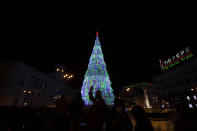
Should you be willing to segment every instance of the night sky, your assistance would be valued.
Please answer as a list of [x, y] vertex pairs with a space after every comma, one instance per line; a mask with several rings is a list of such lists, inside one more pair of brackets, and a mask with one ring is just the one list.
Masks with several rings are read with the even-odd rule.
[[5, 14], [6, 19], [4, 27], [5, 31], [4, 33], [6, 41], [1, 43], [1, 47], [0, 60], [6, 60], [15, 59], [23, 61], [23, 62], [36, 68], [43, 72], [53, 72], [56, 63], [65, 65], [65, 72], [72, 73], [75, 77], [71, 83], [73, 87], [80, 88], [82, 85], [84, 75], [87, 68], [90, 56], [93, 48], [96, 35], [96, 31], [98, 31], [105, 60], [112, 84], [112, 86], [116, 91], [126, 85], [138, 82], [152, 82], [153, 77], [161, 73], [158, 63], [158, 58], [167, 58], [175, 54], [180, 50], [188, 46], [190, 46], [195, 55], [196, 50], [197, 52], [196, 35], [197, 28], [196, 27], [196, 8], [194, 8], [184, 3], [181, 5], [172, 4], [159, 6], [150, 5], [144, 4], [117, 2], [109, 3], [98, 1], [95, 3], [85, 3], [84, 1], [80, 3], [75, 1], [76, 2], [52, 3], [18, 3], [15, 9], [5, 10]]

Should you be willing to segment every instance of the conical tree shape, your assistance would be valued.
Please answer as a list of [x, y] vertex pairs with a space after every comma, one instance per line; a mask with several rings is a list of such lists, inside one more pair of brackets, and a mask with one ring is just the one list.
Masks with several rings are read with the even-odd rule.
[[95, 96], [95, 92], [98, 90], [100, 90], [102, 94], [103, 99], [104, 99], [106, 104], [109, 105], [113, 105], [114, 103], [114, 97], [113, 90], [111, 86], [111, 84], [108, 73], [107, 74], [106, 64], [105, 64], [103, 55], [99, 39], [98, 34], [97, 32], [97, 34], [94, 47], [89, 61], [88, 68], [85, 74], [82, 88], [81, 89], [82, 98], [84, 101], [86, 106], [87, 105], [90, 105], [94, 104], [90, 101], [89, 96], [89, 91], [91, 86], [93, 86], [93, 96]]

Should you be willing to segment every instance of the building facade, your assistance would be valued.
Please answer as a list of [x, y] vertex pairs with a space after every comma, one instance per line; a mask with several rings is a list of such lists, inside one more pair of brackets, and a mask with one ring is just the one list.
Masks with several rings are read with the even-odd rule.
[[166, 103], [172, 108], [173, 108], [179, 105], [183, 109], [188, 109], [195, 108], [197, 107], [196, 102], [197, 80], [197, 60], [195, 57], [194, 59], [188, 60], [188, 61], [169, 70], [162, 73], [154, 78], [153, 85], [154, 83], [154, 88], [158, 97], [163, 105], [164, 107]]
[[59, 70], [54, 73], [49, 74], [45, 74], [19, 61], [1, 61], [0, 64], [0, 105], [3, 106], [24, 106], [41, 107], [45, 106], [49, 107], [53, 107], [55, 106], [57, 101], [63, 93], [67, 90], [66, 88], [65, 81], [63, 77], [63, 69], [59, 68]]

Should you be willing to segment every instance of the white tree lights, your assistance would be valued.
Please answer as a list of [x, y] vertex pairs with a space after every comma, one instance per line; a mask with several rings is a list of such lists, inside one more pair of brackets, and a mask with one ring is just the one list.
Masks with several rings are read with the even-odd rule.
[[94, 47], [89, 61], [88, 68], [85, 74], [82, 88], [81, 89], [82, 98], [84, 101], [86, 106], [87, 105], [92, 105], [92, 103], [89, 98], [89, 91], [91, 86], [93, 86], [93, 96], [95, 96], [95, 94], [96, 90], [100, 90], [102, 94], [103, 99], [104, 99], [106, 104], [109, 105], [113, 105], [114, 98], [113, 89], [112, 89], [110, 80], [107, 72], [106, 65], [104, 61], [103, 55], [99, 39], [98, 35], [98, 31], [97, 34]]

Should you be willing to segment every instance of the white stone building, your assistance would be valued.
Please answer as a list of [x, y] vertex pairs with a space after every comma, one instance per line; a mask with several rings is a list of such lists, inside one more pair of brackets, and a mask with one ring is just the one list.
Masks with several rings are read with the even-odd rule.
[[[1, 61], [0, 64], [0, 106], [33, 106], [31, 107], [55, 106], [56, 104], [57, 99], [67, 90], [63, 76], [63, 70], [61, 73], [61, 70], [57, 72], [49, 74], [45, 74], [19, 61]], [[75, 95], [74, 92], [70, 92], [70, 94]], [[62, 80], [61, 78], [62, 75]]]
[[[192, 94], [196, 94], [197, 88], [197, 59], [195, 58], [193, 58], [179, 65], [177, 65], [171, 69], [168, 70], [155, 77], [154, 78], [153, 84], [157, 95], [158, 97], [166, 102], [167, 102], [172, 106], [176, 106], [176, 104], [180, 104], [185, 103], [184, 106], [189, 107], [189, 104], [192, 104], [186, 102], [187, 96]], [[196, 104], [197, 101], [193, 101], [193, 107], [197, 105]]]

